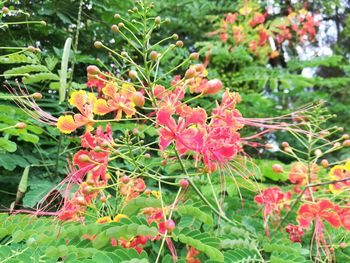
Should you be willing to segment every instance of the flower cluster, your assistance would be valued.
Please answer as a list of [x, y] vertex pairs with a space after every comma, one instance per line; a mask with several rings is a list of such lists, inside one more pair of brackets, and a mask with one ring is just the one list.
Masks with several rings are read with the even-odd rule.
[[[219, 34], [221, 41], [229, 44], [233, 47], [244, 45], [250, 53], [260, 57], [268, 56], [272, 58], [279, 56], [279, 51], [275, 49], [275, 44], [279, 48], [283, 42], [288, 41], [289, 44], [297, 42], [313, 41], [314, 40], [319, 22], [313, 14], [305, 9], [298, 10], [297, 12], [289, 11], [289, 15], [285, 17], [270, 21], [268, 19], [268, 13], [260, 11], [260, 7], [253, 7], [247, 2], [238, 12], [226, 14], [226, 18], [220, 21], [220, 29], [208, 34], [209, 36]], [[274, 44], [269, 43], [273, 40]]]
[[142, 92], [136, 91], [133, 85], [125, 82], [120, 86], [114, 81], [102, 79], [104, 80], [97, 79], [93, 84], [89, 83], [87, 84], [98, 88], [102, 93], [100, 98], [96, 97], [95, 93], [91, 92], [87, 92], [83, 90], [73, 91], [69, 100], [70, 105], [74, 106], [79, 112], [73, 115], [66, 115], [58, 117], [57, 128], [63, 133], [68, 134], [85, 125], [87, 131], [91, 131], [93, 126], [96, 122], [94, 119], [94, 114], [103, 116], [111, 112], [115, 112], [114, 120], [119, 121], [124, 113], [127, 119], [136, 114], [136, 107], [144, 107], [145, 99]]
[[197, 67], [188, 69], [185, 76], [187, 80], [182, 83], [175, 80], [173, 81], [175, 88], [172, 92], [168, 91], [162, 86], [155, 86], [153, 92], [158, 101], [157, 121], [157, 125], [162, 126], [159, 130], [159, 147], [164, 152], [170, 144], [174, 142], [176, 150], [181, 154], [192, 153], [196, 161], [201, 160], [204, 164], [205, 168], [207, 172], [214, 172], [218, 167], [222, 167], [236, 155], [241, 149], [241, 143], [238, 131], [244, 126], [240, 121], [241, 115], [235, 107], [240, 101], [240, 96], [236, 93], [225, 91], [222, 97], [221, 104], [217, 103], [209, 118], [206, 111], [201, 107], [192, 108], [182, 101], [184, 98], [186, 87], [192, 92], [199, 93], [201, 95], [218, 93], [222, 87], [222, 83], [216, 79], [208, 81], [203, 73], [204, 69], [202, 65], [195, 66]]

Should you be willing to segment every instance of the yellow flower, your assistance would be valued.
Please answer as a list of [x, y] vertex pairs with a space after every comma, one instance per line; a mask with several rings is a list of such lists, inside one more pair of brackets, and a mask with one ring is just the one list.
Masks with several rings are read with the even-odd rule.
[[[332, 168], [329, 173], [330, 180], [339, 180], [350, 177], [350, 161], [347, 161], [347, 163], [343, 165], [337, 165], [333, 167]], [[337, 194], [341, 192], [346, 189], [350, 190], [350, 181], [342, 181], [344, 182], [340, 182], [332, 184], [329, 185], [329, 188], [332, 193]]]

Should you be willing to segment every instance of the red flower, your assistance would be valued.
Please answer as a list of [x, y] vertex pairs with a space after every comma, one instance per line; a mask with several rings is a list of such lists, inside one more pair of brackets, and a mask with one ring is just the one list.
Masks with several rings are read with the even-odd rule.
[[200, 263], [200, 260], [194, 257], [197, 256], [199, 253], [199, 251], [192, 247], [190, 247], [187, 252], [186, 259], [186, 263]]
[[234, 23], [236, 20], [238, 16], [238, 13], [233, 13], [235, 14], [229, 13], [228, 13], [226, 17], [226, 22], [230, 24]]
[[341, 221], [342, 225], [345, 229], [350, 231], [350, 206], [348, 203], [347, 207], [342, 209], [343, 208], [336, 207], [337, 212]]
[[265, 16], [262, 14], [257, 12], [256, 11], [252, 20], [251, 20], [249, 24], [251, 27], [255, 27], [256, 25], [264, 23], [265, 19]]
[[164, 127], [159, 129], [160, 142], [159, 143], [160, 149], [163, 151], [169, 146], [171, 142], [175, 141], [177, 150], [182, 154], [183, 154], [191, 150], [194, 151], [199, 151], [202, 147], [203, 141], [204, 131], [198, 127], [195, 127], [196, 124], [205, 124], [206, 118], [206, 111], [200, 108], [194, 109], [184, 118], [179, 116], [177, 124], [175, 120], [172, 116], [171, 111], [165, 108], [163, 108], [158, 111], [157, 118], [157, 124]]
[[304, 235], [304, 231], [302, 227], [297, 225], [290, 224], [286, 227], [286, 231], [289, 235], [292, 242], [297, 242], [301, 243], [301, 237], [305, 236]]
[[105, 76], [99, 73], [97, 78], [96, 75], [91, 76], [90, 77], [88, 73], [88, 80], [86, 84], [87, 87], [93, 88], [97, 88], [99, 93], [101, 92], [102, 88], [106, 86], [107, 81]]
[[264, 192], [256, 196], [255, 197], [254, 201], [259, 205], [263, 206], [264, 208], [263, 212], [263, 216], [265, 224], [265, 228], [267, 235], [269, 235], [269, 231], [267, 223], [269, 218], [270, 217], [274, 218], [277, 222], [281, 211], [284, 208], [289, 209], [289, 204], [292, 194], [291, 192], [283, 193], [279, 187], [275, 187], [271, 188], [268, 188], [264, 190]]
[[340, 218], [333, 203], [328, 200], [323, 199], [318, 203], [308, 204], [304, 204], [299, 208], [297, 218], [299, 225], [306, 229], [308, 229], [314, 220], [320, 227], [322, 230], [323, 226], [322, 220], [324, 220], [331, 224], [333, 227], [337, 228], [342, 225]]
[[146, 185], [143, 179], [141, 178], [135, 178], [137, 179], [132, 179], [127, 183], [126, 184], [121, 182], [120, 189], [120, 193], [124, 196], [125, 196], [127, 201], [128, 201], [139, 196], [141, 192], [142, 192], [146, 189]]
[[90, 171], [92, 172], [92, 176], [93, 180], [97, 181], [100, 178], [105, 181], [107, 181], [106, 171], [107, 171], [109, 153], [107, 152], [96, 152], [93, 150], [90, 151], [86, 150], [80, 150], [74, 155], [73, 159], [73, 163], [79, 167], [79, 172], [83, 174], [85, 174]]

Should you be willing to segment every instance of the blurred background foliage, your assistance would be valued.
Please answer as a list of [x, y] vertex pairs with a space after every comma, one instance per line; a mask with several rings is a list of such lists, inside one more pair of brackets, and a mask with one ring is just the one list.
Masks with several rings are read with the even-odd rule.
[[[171, 67], [181, 58], [188, 56], [191, 51], [200, 50], [202, 62], [209, 49], [211, 50], [209, 66], [210, 77], [218, 77], [225, 83], [225, 87], [240, 92], [244, 101], [238, 106], [244, 116], [257, 118], [276, 116], [292, 111], [312, 102], [325, 101], [330, 113], [337, 115], [330, 124], [344, 127], [345, 131], [350, 132], [350, 87], [350, 73], [349, 56], [350, 26], [348, 14], [350, 6], [348, 1], [336, 0], [307, 1], [307, 9], [322, 16], [322, 22], [315, 42], [299, 50], [284, 50], [285, 54], [264, 64], [259, 63], [242, 47], [236, 48], [234, 52], [229, 52], [217, 37], [207, 37], [207, 33], [217, 29], [217, 21], [224, 18], [224, 14], [237, 11], [244, 1], [210, 0], [189, 1], [185, 0], [157, 0], [154, 13], [169, 18], [171, 22], [157, 31], [152, 41], [156, 42], [166, 36], [175, 33], [184, 41], [186, 48], [180, 49], [163, 64]], [[123, 50], [128, 51], [129, 47], [117, 35], [111, 33], [110, 28], [116, 21], [113, 14], [118, 13], [128, 17], [127, 9], [133, 7], [133, 1], [97, 0], [55, 0], [27, 1], [8, 1], [2, 4], [11, 11], [2, 10], [0, 24], [0, 46], [5, 48], [0, 49], [0, 66], [1, 82], [7, 80], [9, 85], [16, 86], [15, 78], [25, 83], [30, 93], [38, 91], [44, 95], [38, 104], [55, 116], [67, 110], [65, 103], [58, 102], [58, 87], [61, 74], [60, 67], [65, 41], [70, 36], [73, 40], [68, 75], [68, 84], [70, 89], [86, 86], [86, 65], [95, 64], [103, 68], [105, 64], [117, 73], [121, 70], [123, 65], [114, 65], [109, 59], [108, 53], [93, 46], [94, 41], [99, 40], [113, 48], [122, 46]], [[19, 181], [25, 167], [31, 166], [29, 180], [29, 190], [23, 205], [32, 206], [61, 178], [66, 174], [67, 161], [78, 145], [78, 134], [63, 137], [56, 129], [39, 123], [29, 117], [16, 107], [4, 87], [0, 92], [0, 129], [21, 122], [29, 124], [26, 130], [6, 129], [0, 132], [0, 190], [1, 208], [7, 208], [15, 198]], [[288, 8], [301, 9], [305, 3], [297, 1], [267, 1], [262, 4], [262, 8], [272, 8], [271, 19], [288, 13]], [[254, 158], [271, 159], [277, 158], [286, 163], [292, 161], [274, 152], [250, 148], [246, 148], [247, 153]], [[284, 132], [261, 139], [275, 142], [288, 141], [292, 143], [289, 135]], [[339, 159], [350, 157], [350, 153], [343, 150], [337, 155], [328, 158]], [[206, 98], [195, 102], [203, 106], [210, 106], [211, 101]], [[32, 46], [41, 50], [33, 53], [25, 49]], [[14, 47], [24, 47], [19, 54]], [[255, 132], [248, 128], [243, 135]], [[30, 21], [40, 21], [37, 23], [22, 23]]]

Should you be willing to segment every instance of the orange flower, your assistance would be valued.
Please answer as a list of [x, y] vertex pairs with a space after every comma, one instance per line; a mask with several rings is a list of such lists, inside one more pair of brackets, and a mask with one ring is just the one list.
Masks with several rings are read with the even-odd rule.
[[116, 111], [116, 115], [115, 119], [120, 121], [123, 111], [128, 119], [130, 117], [136, 113], [135, 107], [135, 103], [133, 101], [133, 94], [137, 92], [132, 85], [128, 84], [123, 84], [120, 91], [117, 83], [109, 83], [102, 89], [102, 93], [106, 96], [107, 99], [98, 99], [95, 104], [94, 109], [94, 113], [101, 115], [104, 115], [110, 112]]
[[59, 117], [56, 125], [59, 130], [63, 133], [69, 134], [75, 130], [79, 127], [86, 125], [86, 129], [89, 131], [92, 130], [93, 120], [93, 112], [92, 112], [96, 99], [95, 94], [81, 90], [78, 91], [74, 91], [71, 95], [71, 99], [70, 97], [69, 102], [70, 104], [78, 109], [80, 113], [73, 115], [65, 115]]
[[288, 177], [291, 182], [296, 185], [294, 189], [295, 192], [300, 193], [301, 191], [299, 187], [307, 184], [307, 183], [311, 183], [316, 181], [317, 179], [317, 173], [319, 172], [319, 168], [316, 164], [312, 164], [310, 168], [311, 177], [311, 181], [309, 182], [308, 181], [308, 166], [300, 162], [296, 162], [291, 165], [290, 173], [289, 171]]

